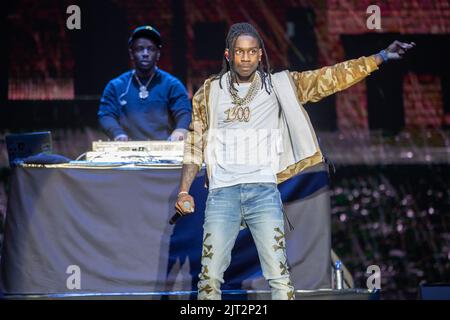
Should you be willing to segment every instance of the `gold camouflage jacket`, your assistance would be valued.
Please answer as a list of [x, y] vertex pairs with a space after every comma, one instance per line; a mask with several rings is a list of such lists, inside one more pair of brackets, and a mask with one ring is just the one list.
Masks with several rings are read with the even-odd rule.
[[[345, 89], [362, 80], [372, 72], [378, 69], [374, 55], [346, 61], [341, 63], [311, 71], [297, 72], [285, 71], [278, 73], [272, 74], [272, 81], [281, 109], [285, 111], [286, 127], [289, 132], [287, 136], [291, 136], [291, 131], [300, 125], [307, 128], [295, 141], [291, 140], [285, 144], [294, 148], [301, 144], [305, 132], [311, 133], [310, 143], [313, 151], [306, 155], [291, 157], [291, 161], [284, 165], [277, 174], [278, 183], [285, 181], [305, 169], [325, 161], [319, 147], [315, 134], [303, 105], [308, 102], [316, 102], [330, 95]], [[205, 161], [205, 151], [208, 139], [208, 130], [211, 126], [211, 120], [214, 112], [212, 95], [218, 96], [214, 87], [219, 82], [212, 77], [206, 80], [202, 86], [195, 94], [192, 100], [193, 107], [191, 124], [184, 145], [184, 156], [183, 163], [197, 165], [200, 171], [203, 162], [205, 162], [209, 173], [208, 161]], [[294, 125], [291, 118], [294, 114], [295, 121]], [[287, 149], [287, 153], [296, 153]]]

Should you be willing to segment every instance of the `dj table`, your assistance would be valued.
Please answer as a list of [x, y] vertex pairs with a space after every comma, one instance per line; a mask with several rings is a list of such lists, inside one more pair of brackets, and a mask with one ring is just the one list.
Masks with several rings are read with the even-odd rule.
[[[47, 167], [16, 167], [12, 175], [1, 264], [1, 281], [3, 293], [10, 294], [66, 293], [89, 292], [142, 292], [188, 290], [195, 290], [199, 272], [202, 243], [202, 227], [207, 191], [204, 187], [204, 174], [203, 170], [194, 182], [191, 191], [196, 200], [196, 212], [192, 215], [179, 219], [176, 225], [169, 225], [168, 221], [173, 214], [181, 171], [180, 166], [134, 167], [125, 166], [109, 167], [94, 166], [90, 167], [52, 165]], [[287, 251], [293, 281], [296, 289], [331, 288], [330, 231], [330, 209], [327, 171], [322, 166], [301, 174], [279, 185], [287, 214], [294, 228], [291, 232], [286, 225]], [[262, 275], [256, 250], [248, 229], [244, 229], [239, 234], [232, 256], [232, 262], [225, 275], [224, 289], [268, 289], [267, 284]]]

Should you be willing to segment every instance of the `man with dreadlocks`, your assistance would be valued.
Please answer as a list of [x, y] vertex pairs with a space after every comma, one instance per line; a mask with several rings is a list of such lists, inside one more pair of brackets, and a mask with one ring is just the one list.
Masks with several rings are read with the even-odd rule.
[[400, 59], [403, 54], [415, 45], [395, 41], [387, 49], [369, 57], [363, 57], [313, 71], [299, 72], [286, 71], [272, 74], [263, 41], [254, 27], [247, 23], [238, 23], [231, 26], [227, 37], [222, 70], [218, 75], [207, 80], [193, 97], [193, 113], [185, 148], [181, 182], [176, 207], [178, 215], [185, 215], [194, 212], [194, 199], [189, 193], [190, 187], [203, 162], [206, 162], [209, 190], [205, 213], [202, 259], [202, 269], [199, 275], [198, 299], [220, 299], [224, 273], [231, 261], [231, 252], [241, 226], [248, 226], [255, 242], [264, 276], [269, 282], [273, 299], [295, 299], [294, 288], [290, 280], [285, 247], [283, 209], [277, 185], [307, 168], [323, 162], [324, 158], [307, 114], [302, 105], [308, 102], [314, 102], [357, 83], [376, 70], [380, 64], [391, 59]]

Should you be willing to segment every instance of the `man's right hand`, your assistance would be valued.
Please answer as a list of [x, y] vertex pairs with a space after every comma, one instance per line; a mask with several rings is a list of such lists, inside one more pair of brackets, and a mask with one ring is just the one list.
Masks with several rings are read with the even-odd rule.
[[127, 135], [125, 134], [121, 134], [117, 135], [115, 138], [114, 136], [114, 141], [128, 141], [129, 139]]
[[191, 214], [194, 212], [195, 208], [194, 198], [190, 195], [185, 193], [181, 193], [178, 197], [177, 201], [175, 205], [175, 208], [178, 214], [183, 215], [183, 216]]

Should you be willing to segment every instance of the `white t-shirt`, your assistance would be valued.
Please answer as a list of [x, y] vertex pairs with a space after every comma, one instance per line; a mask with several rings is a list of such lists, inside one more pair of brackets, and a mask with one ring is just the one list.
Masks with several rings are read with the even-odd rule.
[[[281, 138], [278, 128], [278, 119], [279, 107], [274, 93], [268, 94], [264, 87], [259, 89], [258, 93], [247, 106], [237, 107], [232, 103], [232, 99], [225, 80], [219, 94], [218, 114], [216, 128], [212, 133], [212, 151], [214, 161], [210, 163], [211, 174], [210, 189], [230, 186], [243, 183], [276, 183], [276, 173], [278, 169], [278, 159], [281, 148]], [[238, 89], [238, 95], [242, 98], [246, 95], [251, 83], [242, 83], [234, 86]]]

